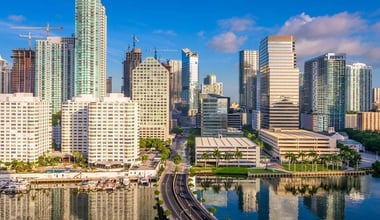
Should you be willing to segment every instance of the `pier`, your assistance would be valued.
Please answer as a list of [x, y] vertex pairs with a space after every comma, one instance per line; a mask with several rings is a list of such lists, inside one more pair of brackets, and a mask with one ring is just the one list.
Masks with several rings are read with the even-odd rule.
[[355, 176], [366, 175], [370, 173], [367, 171], [319, 171], [317, 172], [291, 172], [277, 173], [279, 172], [273, 173], [275, 172], [271, 173], [270, 172], [266, 173], [249, 173], [247, 174], [248, 178], [263, 178], [270, 177], [268, 178], [275, 177], [321, 177], [342, 176]]

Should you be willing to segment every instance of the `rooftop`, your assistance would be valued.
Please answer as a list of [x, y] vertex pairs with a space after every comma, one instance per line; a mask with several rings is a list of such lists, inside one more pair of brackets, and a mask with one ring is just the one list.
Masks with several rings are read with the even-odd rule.
[[317, 138], [321, 138], [325, 139], [330, 137], [321, 134], [305, 130], [300, 129], [288, 130], [271, 131], [271, 130], [262, 129], [260, 132], [266, 133], [277, 138], [291, 138], [295, 139], [302, 138], [312, 138], [312, 139]]
[[257, 145], [255, 144], [247, 138], [243, 137], [222, 137], [218, 138], [210, 137], [196, 137], [195, 142], [197, 147], [198, 146], [211, 147], [215, 146], [222, 147], [249, 147]]

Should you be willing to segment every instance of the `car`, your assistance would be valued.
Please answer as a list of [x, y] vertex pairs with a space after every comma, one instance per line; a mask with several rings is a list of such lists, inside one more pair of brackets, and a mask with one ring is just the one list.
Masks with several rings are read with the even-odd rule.
[[182, 192], [181, 191], [180, 196], [181, 198], [185, 198], [185, 194]]

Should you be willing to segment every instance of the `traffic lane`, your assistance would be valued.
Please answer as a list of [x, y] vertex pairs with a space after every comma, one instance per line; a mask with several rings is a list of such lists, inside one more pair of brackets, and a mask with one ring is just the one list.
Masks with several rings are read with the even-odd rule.
[[176, 185], [180, 191], [179, 192], [179, 199], [181, 200], [181, 204], [185, 207], [193, 219], [202, 219], [206, 220], [211, 219], [209, 220], [215, 219], [211, 217], [210, 213], [201, 206], [196, 199], [191, 193], [192, 193], [188, 188], [186, 185], [187, 181], [187, 175], [183, 174], [181, 175], [180, 175], [176, 184]]
[[182, 209], [179, 205], [175, 199], [173, 186], [174, 176], [173, 174], [165, 174], [163, 181], [164, 184], [161, 187], [162, 195], [164, 202], [169, 210], [172, 212], [172, 217], [174, 217], [174, 219], [181, 219], [180, 217]]

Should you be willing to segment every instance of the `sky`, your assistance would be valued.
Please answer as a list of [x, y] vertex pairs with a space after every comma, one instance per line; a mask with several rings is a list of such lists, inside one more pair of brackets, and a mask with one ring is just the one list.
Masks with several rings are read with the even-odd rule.
[[[113, 77], [113, 92], [120, 92], [122, 83], [122, 62], [128, 47], [132, 45], [132, 35], [136, 35], [138, 39], [137, 46], [142, 49], [143, 59], [154, 56], [154, 47], [158, 52], [158, 57], [162, 61], [169, 59], [181, 59], [181, 48], [188, 48], [199, 53], [200, 83], [207, 74], [216, 74], [218, 82], [224, 82], [224, 95], [230, 97], [234, 101], [238, 101], [238, 86], [239, 76], [238, 51], [243, 49], [252, 50], [257, 50], [261, 39], [269, 35], [294, 35], [296, 39], [297, 64], [302, 72], [304, 61], [328, 52], [347, 53], [347, 64], [358, 62], [365, 63], [373, 67], [373, 87], [380, 87], [380, 0], [274, 0], [270, 1], [238, 0], [230, 1], [202, 0], [182, 1], [176, 0], [156, 1], [101, 0], [106, 8], [108, 34], [107, 32], [107, 76]], [[11, 50], [17, 48], [28, 48], [28, 39], [19, 37], [19, 34], [27, 34], [29, 30], [22, 30], [12, 29], [13, 26], [47, 26], [62, 26], [64, 30], [52, 30], [50, 36], [71, 36], [75, 31], [75, 0], [0, 0], [1, 4], [0, 15], [0, 55], [11, 64]], [[33, 36], [40, 37], [45, 35], [44, 30], [30, 30]]]

